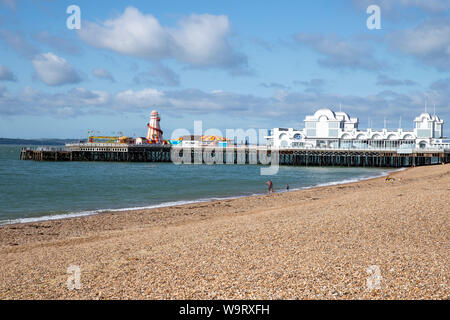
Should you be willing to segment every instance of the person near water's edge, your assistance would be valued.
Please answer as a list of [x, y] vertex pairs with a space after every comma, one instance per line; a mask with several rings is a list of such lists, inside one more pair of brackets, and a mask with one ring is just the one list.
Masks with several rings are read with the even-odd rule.
[[290, 188], [288, 183], [286, 186], [286, 190], [289, 191], [289, 187]]
[[268, 185], [268, 194], [269, 196], [271, 191], [273, 194], [273, 184], [271, 180], [269, 180], [265, 183]]

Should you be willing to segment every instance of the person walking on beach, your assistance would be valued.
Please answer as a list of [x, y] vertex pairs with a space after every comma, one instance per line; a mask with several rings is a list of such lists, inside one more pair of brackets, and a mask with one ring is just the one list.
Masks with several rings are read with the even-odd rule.
[[286, 189], [289, 193], [289, 187], [290, 189], [289, 184], [286, 185]]
[[265, 183], [268, 185], [268, 194], [269, 196], [271, 191], [273, 194], [273, 184], [271, 180], [269, 180]]

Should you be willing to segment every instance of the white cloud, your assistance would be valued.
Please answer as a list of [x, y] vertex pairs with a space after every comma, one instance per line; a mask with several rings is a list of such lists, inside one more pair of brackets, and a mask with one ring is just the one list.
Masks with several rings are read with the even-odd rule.
[[0, 81], [16, 81], [17, 79], [15, 75], [11, 72], [9, 68], [0, 64]]
[[297, 44], [307, 46], [316, 51], [323, 56], [318, 61], [319, 64], [325, 67], [337, 69], [349, 69], [354, 70], [358, 69], [369, 70], [373, 70], [382, 69], [382, 64], [372, 55], [372, 48], [365, 43], [361, 42], [357, 43], [350, 41], [341, 39], [335, 35], [310, 34], [304, 33], [300, 33], [293, 36]]
[[156, 108], [162, 113], [170, 117], [182, 117], [188, 119], [202, 119], [216, 116], [216, 126], [234, 128], [237, 122], [257, 124], [261, 127], [286, 126], [301, 127], [304, 116], [320, 108], [332, 108], [337, 110], [337, 104], [341, 102], [344, 111], [361, 118], [362, 124], [369, 115], [377, 128], [382, 126], [384, 117], [388, 118], [391, 124], [402, 116], [405, 124], [409, 123], [411, 128], [413, 118], [423, 111], [424, 100], [428, 99], [429, 103], [436, 103], [436, 108], [440, 117], [447, 121], [450, 117], [448, 102], [450, 98], [448, 78], [434, 82], [427, 91], [416, 90], [405, 93], [396, 93], [390, 89], [369, 95], [346, 95], [317, 92], [297, 92], [285, 90], [278, 91], [268, 97], [222, 91], [207, 92], [195, 89], [163, 91], [152, 88], [146, 88], [142, 90], [125, 90], [114, 94], [103, 91], [95, 91], [82, 88], [78, 88], [59, 93], [51, 94], [39, 91], [28, 87], [18, 94], [12, 94], [4, 87], [0, 86], [0, 115], [51, 115], [57, 117], [75, 117], [81, 115], [104, 114], [115, 114], [119, 117], [134, 113], [147, 113]]
[[305, 87], [304, 91], [307, 92], [316, 93], [320, 93], [323, 89], [324, 84], [325, 85], [325, 79], [315, 78], [305, 81], [307, 80], [299, 80], [293, 81], [293, 84], [297, 85], [301, 85]]
[[82, 104], [90, 106], [103, 106], [109, 103], [111, 99], [111, 95], [105, 91], [90, 90], [83, 88], [75, 88], [68, 91], [69, 100], [71, 105], [77, 105]]
[[378, 75], [377, 81], [377, 85], [382, 86], [412, 86], [417, 85], [417, 83], [411, 80], [407, 79], [395, 79], [385, 75]]
[[0, 102], [4, 101], [4, 100], [10, 96], [10, 94], [6, 87], [4, 85], [0, 84]]
[[122, 110], [124, 109], [130, 111], [136, 108], [149, 108], [153, 105], [164, 103], [164, 93], [158, 90], [151, 88], [147, 88], [140, 91], [127, 90], [119, 93], [115, 96], [115, 106]]
[[199, 15], [193, 14], [188, 17], [186, 17], [179, 22], [180, 28], [175, 30], [170, 31], [178, 49], [174, 51], [174, 55], [180, 60], [199, 66], [215, 65], [230, 66], [240, 62], [239, 57], [235, 55], [227, 39], [230, 29], [230, 24], [227, 17], [223, 15], [217, 16], [207, 14]]
[[137, 8], [128, 7], [123, 14], [115, 19], [111, 19], [107, 20], [101, 25], [87, 21], [83, 23], [83, 27], [78, 33], [81, 39], [93, 46], [99, 48], [104, 48], [112, 50], [125, 55], [129, 55], [147, 58], [161, 58], [167, 55], [170, 50], [170, 34], [159, 24], [158, 20], [151, 15], [142, 15]]
[[412, 7], [421, 8], [429, 11], [436, 12], [442, 12], [446, 10], [450, 10], [450, 1], [446, 0], [399, 0], [400, 4], [404, 6], [408, 6]]
[[133, 79], [136, 84], [142, 84], [162, 86], [178, 86], [180, 83], [180, 79], [179, 75], [170, 68], [166, 66], [161, 63], [155, 63], [150, 70], [150, 71], [137, 74]]
[[269, 89], [288, 89], [288, 87], [282, 84], [276, 82], [272, 82], [268, 83], [262, 82], [264, 83], [260, 83], [259, 86]]
[[446, 0], [352, 0], [359, 8], [366, 8], [370, 5], [379, 5], [382, 11], [390, 12], [396, 10], [401, 10], [407, 8], [416, 8], [423, 9], [430, 12], [434, 13], [443, 12], [450, 9], [450, 1]]
[[392, 34], [388, 38], [391, 47], [402, 52], [413, 56], [426, 64], [434, 66], [439, 69], [450, 70], [450, 19], [443, 19], [441, 20], [430, 20], [420, 25], [413, 29], [403, 31]]
[[234, 51], [229, 41], [229, 36], [231, 28], [227, 16], [204, 14], [199, 15], [193, 14], [180, 20], [177, 28], [163, 27], [155, 17], [149, 14], [142, 14], [137, 8], [127, 7], [123, 14], [114, 19], [107, 20], [100, 24], [87, 21], [83, 23], [83, 27], [78, 33], [81, 39], [94, 47], [108, 49], [126, 55], [149, 59], [174, 59], [194, 67], [219, 67], [233, 69], [241, 69], [246, 67], [247, 61], [245, 56]]
[[16, 0], [0, 0], [0, 3], [4, 5], [5, 6], [9, 7], [10, 9], [15, 10], [17, 5], [16, 2]]
[[0, 29], [0, 38], [18, 53], [22, 56], [27, 58], [31, 58], [39, 52], [37, 48], [27, 40], [27, 37], [23, 33], [19, 32], [11, 32], [4, 29]]
[[58, 86], [60, 85], [77, 83], [81, 81], [81, 78], [75, 68], [63, 58], [59, 57], [54, 54], [49, 52], [49, 53], [40, 54], [34, 57], [32, 61], [33, 66], [37, 76], [41, 81], [50, 86]]
[[114, 77], [110, 74], [110, 72], [104, 69], [100, 68], [96, 68], [94, 69], [93, 70], [93, 75], [98, 78], [100, 79], [104, 79], [108, 80], [112, 82], [116, 82], [115, 81]]
[[47, 31], [42, 31], [37, 33], [34, 37], [36, 40], [47, 45], [58, 52], [66, 54], [75, 55], [80, 54], [81, 51], [79, 47], [72, 41], [63, 37], [53, 35]]

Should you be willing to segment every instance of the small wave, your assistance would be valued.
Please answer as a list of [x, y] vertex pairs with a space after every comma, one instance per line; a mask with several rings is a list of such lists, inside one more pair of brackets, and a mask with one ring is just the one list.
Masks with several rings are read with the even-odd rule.
[[159, 204], [147, 206], [110, 209], [102, 209], [69, 213], [63, 214], [48, 215], [37, 217], [33, 217], [13, 219], [0, 221], [0, 225], [4, 225], [25, 223], [40, 222], [44, 221], [57, 220], [95, 215], [98, 214], [110, 212], [120, 212], [138, 210], [147, 210], [151, 209], [192, 204], [207, 202], [212, 201], [226, 200], [242, 198], [247, 196], [235, 196], [233, 197], [214, 197], [196, 200], [178, 201], [167, 202]]
[[323, 183], [308, 187], [302, 189], [308, 189], [317, 187], [330, 186], [334, 185], [347, 184], [372, 179], [386, 176], [392, 173], [393, 172], [402, 171], [406, 169], [407, 168], [400, 168], [402, 169], [389, 170], [383, 171], [378, 174], [358, 178], [348, 179]]

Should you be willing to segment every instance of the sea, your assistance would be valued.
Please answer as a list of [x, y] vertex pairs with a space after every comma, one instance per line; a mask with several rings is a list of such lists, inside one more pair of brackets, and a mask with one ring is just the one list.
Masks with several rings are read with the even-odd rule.
[[58, 219], [79, 216], [91, 215], [107, 211], [117, 211], [152, 208], [264, 194], [267, 190], [266, 180], [272, 180], [275, 192], [286, 192], [286, 184], [290, 186], [290, 191], [335, 184], [346, 183], [386, 175], [393, 170], [382, 168], [330, 167], [304, 167], [280, 166], [277, 175], [267, 176], [261, 175], [261, 165], [180, 165], [169, 163], [131, 163], [109, 162], [39, 162], [19, 160], [21, 146], [14, 145], [0, 145], [0, 224], [19, 223]]

